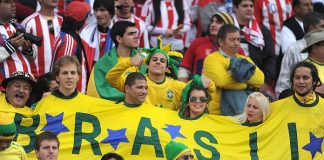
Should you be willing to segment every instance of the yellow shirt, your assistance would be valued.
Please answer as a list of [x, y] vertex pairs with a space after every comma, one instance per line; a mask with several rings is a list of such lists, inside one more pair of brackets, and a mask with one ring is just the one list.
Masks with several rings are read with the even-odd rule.
[[32, 109], [26, 106], [22, 108], [17, 108], [8, 103], [5, 97], [5, 93], [0, 92], [0, 111], [5, 112], [10, 112], [17, 113], [28, 116], [29, 115], [31, 115], [33, 111]]
[[3, 151], [0, 151], [0, 159], [3, 160], [27, 160], [27, 156], [22, 146], [15, 142], [12, 142], [10, 147]]

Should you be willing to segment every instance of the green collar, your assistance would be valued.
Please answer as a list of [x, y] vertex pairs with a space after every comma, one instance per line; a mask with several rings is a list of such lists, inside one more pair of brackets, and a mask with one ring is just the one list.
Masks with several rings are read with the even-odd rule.
[[293, 97], [296, 103], [302, 107], [312, 107], [316, 106], [319, 102], [319, 96], [316, 94], [315, 93], [316, 98], [315, 96], [315, 101], [313, 103], [307, 104], [303, 103], [299, 101], [295, 94], [293, 94]]
[[254, 123], [250, 123], [247, 121], [245, 122], [241, 125], [250, 127], [257, 126], [263, 123], [262, 121]]
[[143, 104], [129, 104], [124, 101], [124, 106], [131, 108], [135, 108], [141, 106]]
[[78, 91], [76, 90], [70, 95], [66, 96], [57, 89], [58, 90], [53, 91], [52, 94], [53, 95], [59, 98], [66, 99], [72, 99], [78, 95]]
[[178, 116], [183, 119], [186, 120], [196, 120], [203, 116], [205, 113], [205, 112], [195, 117], [191, 118], [192, 117], [187, 117], [181, 114], [181, 112], [178, 112]]

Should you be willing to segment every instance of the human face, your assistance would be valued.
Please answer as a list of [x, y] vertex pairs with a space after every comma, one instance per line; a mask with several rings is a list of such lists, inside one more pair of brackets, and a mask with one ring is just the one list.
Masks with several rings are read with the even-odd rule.
[[11, 18], [15, 17], [16, 9], [15, 3], [14, 0], [0, 0], [1, 1], [0, 6], [0, 11], [1, 9], [0, 16], [0, 17], [1, 20], [0, 20], [3, 24], [2, 20], [3, 21], [7, 23]]
[[121, 8], [117, 10], [118, 11], [122, 14], [130, 14], [131, 12], [131, 10], [134, 5], [133, 0], [118, 0], [116, 4], [117, 6], [121, 6], [122, 4], [122, 8]]
[[59, 87], [58, 83], [54, 80], [51, 80], [48, 85], [49, 87], [49, 91], [53, 91], [57, 89]]
[[178, 158], [175, 160], [192, 160], [193, 158], [193, 154], [192, 156], [191, 151], [187, 151], [185, 152]]
[[58, 0], [39, 0], [39, 1], [41, 5], [41, 7], [51, 8], [55, 9], [53, 8], [57, 7], [58, 3]]
[[59, 83], [59, 89], [64, 95], [64, 93], [67, 94], [73, 93], [76, 87], [77, 83], [79, 80], [80, 76], [77, 71], [77, 67], [75, 64], [69, 63], [68, 64], [64, 64], [64, 65], [60, 67], [60, 71], [58, 77], [57, 75], [56, 79]]
[[236, 55], [234, 54], [238, 53], [240, 45], [240, 33], [238, 32], [235, 32], [231, 33], [227, 33], [225, 39], [226, 40], [222, 40], [220, 38], [218, 41], [221, 49], [227, 54], [232, 55]]
[[147, 91], [148, 87], [147, 85], [147, 81], [143, 79], [144, 80], [135, 80], [135, 84], [134, 84], [131, 86], [126, 85], [125, 88], [126, 98], [125, 98], [127, 103], [132, 104], [142, 104], [144, 102], [147, 95]]
[[109, 28], [107, 27], [109, 26], [111, 22], [111, 18], [112, 18], [107, 9], [102, 6], [98, 7], [100, 8], [95, 8], [94, 10], [94, 14], [97, 20], [97, 24], [101, 27], [105, 28]]
[[210, 22], [210, 28], [209, 26], [210, 31], [210, 35], [215, 36], [217, 36], [219, 30], [224, 24], [225, 23], [218, 20], [217, 19], [216, 17], [213, 17]]
[[312, 0], [300, 0], [300, 5], [294, 7], [296, 15], [299, 19], [300, 17], [302, 21], [304, 17], [309, 13], [313, 12], [313, 9]]
[[57, 141], [53, 140], [43, 140], [40, 145], [39, 151], [36, 150], [35, 152], [38, 159], [41, 160], [57, 160], [58, 158], [58, 150], [59, 150]]
[[10, 147], [12, 140], [0, 140], [0, 151], [3, 151]]
[[167, 60], [166, 56], [162, 53], [155, 53], [150, 59], [148, 67], [148, 70], [149, 74], [160, 75], [165, 75], [165, 74], [167, 67]]
[[128, 27], [126, 30], [126, 31], [123, 36], [124, 37], [117, 36], [116, 38], [119, 44], [117, 45], [122, 46], [123, 46], [130, 49], [137, 48], [139, 46], [139, 42], [138, 31], [136, 27]]
[[311, 74], [311, 69], [306, 67], [298, 67], [295, 71], [295, 73], [293, 79], [293, 88], [296, 93], [301, 96], [305, 96], [308, 94], [313, 92], [313, 87], [314, 83], [313, 82], [313, 78]]
[[324, 20], [319, 20], [321, 21], [317, 24], [315, 26], [314, 30], [324, 28]]
[[258, 102], [254, 97], [250, 97], [247, 103], [247, 105], [245, 109], [246, 109], [247, 118], [248, 122], [253, 123], [261, 122], [263, 118], [263, 116], [260, 104]]
[[[190, 117], [192, 118], [202, 114], [205, 110], [207, 106], [207, 101], [203, 102], [202, 101], [201, 99], [203, 99], [207, 100], [207, 97], [204, 91], [203, 90], [199, 90], [195, 89], [191, 91], [190, 96], [188, 102], [189, 107], [190, 111]], [[193, 99], [193, 96], [196, 100], [195, 102], [191, 102], [190, 98], [191, 99]]]
[[238, 21], [242, 23], [243, 22], [244, 24], [241, 25], [245, 25], [245, 23], [249, 21], [252, 20], [254, 13], [254, 2], [253, 4], [252, 0], [244, 0], [237, 6], [239, 7], [234, 7], [234, 10], [236, 14], [235, 14], [237, 18]]
[[12, 106], [19, 108], [20, 108], [24, 107], [30, 96], [31, 89], [31, 85], [28, 81], [24, 80], [16, 79], [17, 80], [12, 80], [8, 85], [6, 89], [6, 98]]

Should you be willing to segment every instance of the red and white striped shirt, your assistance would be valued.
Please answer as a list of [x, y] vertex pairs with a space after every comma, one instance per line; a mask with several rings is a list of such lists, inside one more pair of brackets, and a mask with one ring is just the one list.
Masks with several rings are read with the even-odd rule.
[[131, 17], [127, 19], [124, 19], [116, 16], [116, 15], [112, 18], [112, 22], [113, 24], [119, 21], [128, 21], [134, 23], [135, 23], [135, 27], [137, 28], [139, 33], [138, 34], [140, 38], [140, 47], [145, 48], [150, 48], [149, 44], [148, 33], [146, 26], [144, 21], [138, 17], [137, 17], [133, 14], [131, 14]]
[[36, 49], [36, 57], [34, 63], [31, 63], [31, 67], [33, 75], [36, 77], [38, 77], [45, 73], [49, 72], [52, 59], [52, 45], [54, 44], [55, 38], [56, 37], [57, 37], [60, 32], [60, 30], [63, 19], [62, 17], [55, 14], [53, 18], [50, 20], [47, 19], [38, 12], [35, 12], [35, 13], [26, 18], [22, 23], [23, 26], [25, 26], [27, 32], [39, 37], [43, 37], [43, 41], [41, 46], [35, 47]]
[[[56, 37], [54, 44], [54, 48], [52, 66], [51, 68], [53, 68], [53, 64], [58, 60], [65, 55], [72, 56], [76, 56], [77, 44], [77, 43], [70, 34], [67, 34], [63, 32], [61, 32], [58, 37]], [[96, 49], [89, 46], [88, 43], [83, 40], [82, 39], [82, 43], [84, 47], [86, 54], [86, 59], [82, 50], [82, 62], [80, 62], [81, 66], [81, 78], [78, 82], [77, 86], [77, 90], [83, 93], [86, 93], [86, 89], [89, 76], [93, 66], [93, 59], [95, 50]], [[86, 66], [88, 61], [88, 67]]]
[[[151, 0], [147, 0], [144, 5], [142, 9], [142, 19], [145, 19], [145, 22], [150, 35], [150, 42], [153, 47], [157, 47], [157, 40], [156, 40], [158, 35], [165, 35], [167, 29], [176, 29], [178, 26], [178, 21], [179, 17], [176, 10], [174, 2], [174, 0], [161, 0], [160, 11], [161, 9], [161, 17], [159, 21], [156, 26], [153, 26], [154, 22], [154, 12], [153, 1]], [[175, 36], [171, 37], [166, 37], [162, 39], [163, 46], [164, 45], [168, 43], [172, 43], [172, 50], [182, 50], [184, 47], [184, 41], [182, 36], [173, 37]], [[183, 26], [180, 32], [183, 33], [187, 32], [191, 27], [190, 17], [189, 12], [189, 8], [187, 2], [184, 0], [183, 1], [184, 17]]]
[[273, 44], [275, 44], [275, 52], [278, 56], [280, 48], [280, 35], [281, 29], [285, 20], [289, 18], [293, 15], [292, 4], [292, 0], [259, 0], [254, 2], [254, 14], [257, 21], [259, 25], [263, 25], [270, 30], [271, 34], [272, 34]]
[[[2, 44], [1, 46], [0, 44], [0, 55], [1, 53], [0, 60], [0, 81], [1, 83], [3, 79], [8, 78], [9, 78], [12, 73], [18, 71], [22, 71], [26, 72], [31, 73], [31, 70], [29, 62], [26, 58], [21, 52], [21, 50], [9, 44], [5, 44], [7, 45]], [[7, 24], [0, 24], [0, 32], [3, 40], [5, 41], [10, 37], [16, 32], [16, 30], [13, 24], [9, 23]]]

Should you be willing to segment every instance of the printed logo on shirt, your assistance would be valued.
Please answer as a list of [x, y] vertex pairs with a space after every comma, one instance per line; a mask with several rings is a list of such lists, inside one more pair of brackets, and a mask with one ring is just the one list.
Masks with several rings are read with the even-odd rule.
[[174, 94], [173, 90], [169, 89], [167, 92], [167, 94], [168, 100], [172, 100], [174, 96]]
[[272, 14], [276, 12], [277, 12], [277, 7], [275, 3], [271, 2], [270, 1], [269, 8], [270, 9], [268, 9], [271, 14], [272, 12]]

